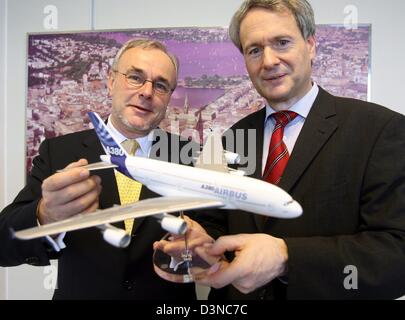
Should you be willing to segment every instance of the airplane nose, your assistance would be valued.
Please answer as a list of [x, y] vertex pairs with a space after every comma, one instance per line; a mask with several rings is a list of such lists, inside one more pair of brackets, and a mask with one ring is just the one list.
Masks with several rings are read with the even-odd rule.
[[286, 218], [295, 218], [301, 216], [301, 215], [303, 212], [303, 210], [301, 206], [297, 201], [293, 200], [287, 206], [288, 209], [287, 210], [288, 217]]

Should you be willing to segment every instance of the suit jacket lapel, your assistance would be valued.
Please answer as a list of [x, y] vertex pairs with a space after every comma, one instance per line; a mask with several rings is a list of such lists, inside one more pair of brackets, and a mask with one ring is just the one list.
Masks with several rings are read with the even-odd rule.
[[306, 169], [311, 163], [316, 156], [338, 127], [335, 106], [335, 101], [333, 96], [329, 94], [320, 87], [320, 91], [317, 98], [314, 103], [297, 140], [282, 178], [280, 182], [279, 186], [288, 192], [292, 189]]
[[[263, 154], [264, 132], [264, 126], [266, 114], [266, 107], [257, 112], [255, 116], [251, 118], [247, 129], [252, 129], [256, 130], [256, 148], [254, 151], [256, 155], [256, 165], [254, 173], [251, 177], [262, 180], [262, 162]], [[264, 225], [265, 219], [263, 215], [254, 214], [253, 218], [258, 230], [262, 230]], [[248, 141], [247, 136], [248, 138], [248, 132], [245, 135], [245, 150], [249, 150]]]
[[[242, 129], [245, 130], [244, 135], [244, 147], [243, 151], [245, 154], [248, 153], [253, 152], [255, 156], [255, 168], [254, 173], [249, 176], [260, 180], [262, 177], [262, 161], [263, 147], [264, 125], [265, 117], [266, 113], [266, 109], [264, 108], [255, 113], [249, 120], [246, 125], [244, 125]], [[254, 130], [256, 139], [255, 147], [249, 145], [249, 130]], [[239, 136], [235, 136], [236, 140]], [[237, 148], [234, 152], [238, 152]], [[237, 131], [241, 128], [236, 128]], [[248, 159], [251, 160], [250, 156]], [[243, 169], [243, 167], [240, 168]]]
[[[102, 180], [102, 186], [103, 188], [100, 197], [100, 209], [108, 208], [116, 204], [120, 204], [120, 201], [114, 171], [113, 169], [108, 169], [106, 170], [101, 170], [96, 173]], [[89, 131], [91, 132], [83, 141], [83, 146], [84, 148], [82, 153], [78, 154], [78, 158], [84, 158], [88, 159], [89, 163], [100, 162], [100, 155], [105, 154], [105, 153], [94, 131]], [[120, 226], [121, 224], [116, 224]], [[124, 223], [121, 225], [124, 226]]]

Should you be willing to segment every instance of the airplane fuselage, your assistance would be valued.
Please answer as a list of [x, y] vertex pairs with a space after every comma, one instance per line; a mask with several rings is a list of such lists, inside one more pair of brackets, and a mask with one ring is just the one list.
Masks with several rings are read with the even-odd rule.
[[218, 200], [224, 203], [223, 209], [238, 209], [263, 215], [281, 218], [294, 218], [302, 214], [302, 208], [287, 192], [276, 186], [260, 180], [244, 176], [228, 173], [219, 172], [172, 163], [152, 159], [137, 157], [127, 157], [124, 164], [113, 156], [102, 156], [103, 160], [118, 165], [118, 169], [125, 174], [129, 173], [132, 177], [160, 195], [167, 196], [199, 197]]

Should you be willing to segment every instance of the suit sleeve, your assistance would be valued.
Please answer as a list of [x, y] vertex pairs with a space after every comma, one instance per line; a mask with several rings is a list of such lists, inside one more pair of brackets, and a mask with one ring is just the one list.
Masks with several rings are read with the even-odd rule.
[[11, 229], [18, 230], [29, 228], [37, 226], [37, 221], [36, 212], [39, 201], [42, 195], [41, 188], [42, 183], [47, 177], [51, 175], [51, 168], [49, 156], [49, 141], [45, 140], [41, 145], [39, 150], [39, 154], [34, 160], [31, 174], [27, 178], [27, 184], [20, 192], [12, 203], [2, 210], [0, 214], [0, 266], [7, 267], [20, 265], [25, 263], [33, 265], [49, 265], [49, 258], [53, 257], [52, 251], [47, 246], [44, 239], [37, 239], [25, 241], [12, 238]]
[[289, 263], [287, 298], [292, 299], [296, 298], [355, 299], [396, 299], [405, 294], [405, 121], [403, 116], [394, 116], [385, 126], [374, 145], [364, 175], [360, 199], [359, 226], [357, 234], [339, 235], [328, 237], [317, 237], [285, 238], [288, 247]]

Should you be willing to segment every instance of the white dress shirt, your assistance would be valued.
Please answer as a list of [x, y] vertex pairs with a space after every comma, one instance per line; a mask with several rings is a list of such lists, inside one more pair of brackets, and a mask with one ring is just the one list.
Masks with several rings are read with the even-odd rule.
[[[147, 158], [149, 157], [152, 146], [154, 134], [154, 130], [152, 130], [148, 135], [143, 137], [137, 138], [136, 139], [140, 147], [136, 150], [135, 155], [136, 156]], [[108, 119], [107, 126], [109, 128], [114, 139], [120, 144], [124, 141], [128, 139], [128, 138], [123, 135], [113, 126], [112, 121], [110, 121], [111, 115], [110, 115]]]
[[[302, 98], [288, 110], [290, 111], [295, 111], [298, 115], [294, 120], [287, 124], [284, 130], [283, 142], [284, 142], [290, 155], [292, 152], [298, 137], [306, 119], [319, 92], [319, 89], [316, 83], [313, 83], [311, 90]], [[269, 116], [277, 112], [269, 106], [267, 104], [266, 109], [266, 115], [264, 127], [263, 152], [262, 163], [262, 175], [266, 165], [270, 142], [271, 138], [275, 125], [275, 119]]]

